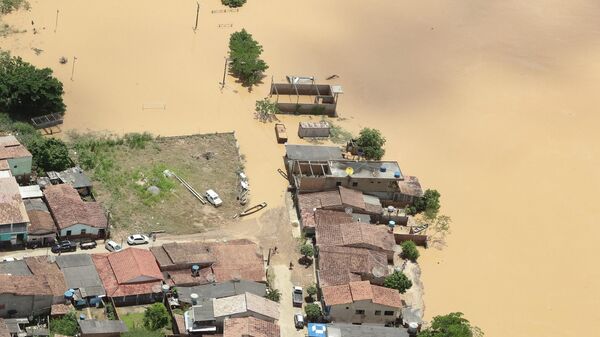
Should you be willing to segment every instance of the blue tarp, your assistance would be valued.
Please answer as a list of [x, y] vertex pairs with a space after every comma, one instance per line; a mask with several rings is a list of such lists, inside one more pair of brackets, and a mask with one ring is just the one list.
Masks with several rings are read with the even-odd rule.
[[326, 324], [312, 323], [308, 323], [308, 337], [325, 337], [327, 336], [326, 329]]

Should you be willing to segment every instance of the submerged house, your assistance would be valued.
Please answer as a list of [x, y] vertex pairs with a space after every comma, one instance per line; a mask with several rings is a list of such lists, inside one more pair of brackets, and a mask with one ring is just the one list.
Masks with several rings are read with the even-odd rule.
[[93, 254], [93, 261], [104, 287], [106, 291], [106, 295], [111, 298], [117, 306], [136, 305], [152, 303], [162, 298], [161, 286], [163, 278], [155, 259], [151, 252], [147, 250], [134, 248], [128, 248], [124, 250], [107, 254]]
[[328, 320], [335, 322], [351, 323], [356, 325], [367, 324], [375, 324], [384, 325], [395, 322], [400, 316], [403, 305], [401, 294], [396, 290], [370, 284], [368, 281], [358, 281], [343, 285], [331, 286], [321, 288], [324, 313]]
[[0, 178], [0, 246], [23, 245], [27, 242], [27, 228], [29, 224], [29, 218], [19, 190], [19, 187], [14, 177]]
[[47, 186], [44, 191], [44, 194], [58, 230], [59, 237], [67, 239], [74, 238], [88, 237], [95, 238], [105, 238], [109, 227], [108, 219], [101, 204], [97, 202], [84, 202], [77, 191], [72, 186], [65, 184]]

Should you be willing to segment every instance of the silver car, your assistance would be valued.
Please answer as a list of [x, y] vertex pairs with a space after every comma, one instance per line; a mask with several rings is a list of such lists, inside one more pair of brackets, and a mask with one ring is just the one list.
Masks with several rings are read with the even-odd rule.
[[105, 243], [105, 247], [108, 251], [113, 252], [117, 252], [122, 250], [122, 247], [114, 241], [112, 240], [110, 240]]

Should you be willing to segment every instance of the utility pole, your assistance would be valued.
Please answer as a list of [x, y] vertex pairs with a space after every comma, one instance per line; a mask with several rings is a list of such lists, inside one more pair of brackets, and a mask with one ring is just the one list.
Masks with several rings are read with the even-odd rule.
[[59, 10], [57, 9], [56, 13], [56, 17], [55, 26], [54, 33], [56, 33], [57, 29], [58, 18], [59, 14]]
[[72, 69], [71, 81], [73, 81], [73, 77], [74, 73], [75, 65], [77, 59], [74, 55]]
[[225, 84], [226, 75], [228, 63], [229, 62], [229, 58], [225, 57], [225, 59], [224, 70], [222, 83], [221, 90], [224, 88]]
[[197, 9], [195, 23], [194, 32], [196, 32], [198, 24], [199, 11], [200, 7], [199, 2], [197, 2]]

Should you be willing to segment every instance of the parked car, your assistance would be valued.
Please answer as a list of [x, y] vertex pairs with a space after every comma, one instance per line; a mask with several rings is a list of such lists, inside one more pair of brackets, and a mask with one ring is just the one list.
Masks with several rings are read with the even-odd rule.
[[150, 240], [148, 236], [141, 234], [132, 234], [134, 235], [130, 235], [127, 239], [127, 243], [130, 245], [134, 245], [145, 244], [149, 243]]
[[219, 196], [214, 190], [210, 189], [208, 191], [207, 189], [205, 196], [208, 201], [216, 207], [218, 207], [222, 205], [222, 201]]
[[293, 289], [292, 293], [293, 297], [292, 296], [293, 302], [293, 306], [296, 307], [302, 307], [303, 301], [303, 288], [298, 286], [294, 286]]
[[303, 329], [304, 327], [304, 318], [302, 314], [301, 313], [297, 313], [295, 314], [294, 315], [294, 324], [297, 329]]
[[86, 241], [81, 241], [79, 245], [81, 250], [88, 249], [92, 249], [97, 247], [97, 245], [96, 241], [92, 240], [84, 240]]
[[122, 249], [122, 247], [114, 241], [112, 240], [110, 240], [106, 242], [105, 247], [108, 251], [115, 252], [121, 251]]
[[57, 244], [53, 246], [52, 246], [51, 250], [53, 253], [66, 252], [72, 252], [76, 251], [77, 247], [78, 246], [74, 243], [70, 241], [66, 240], [67, 241], [61, 241]]

